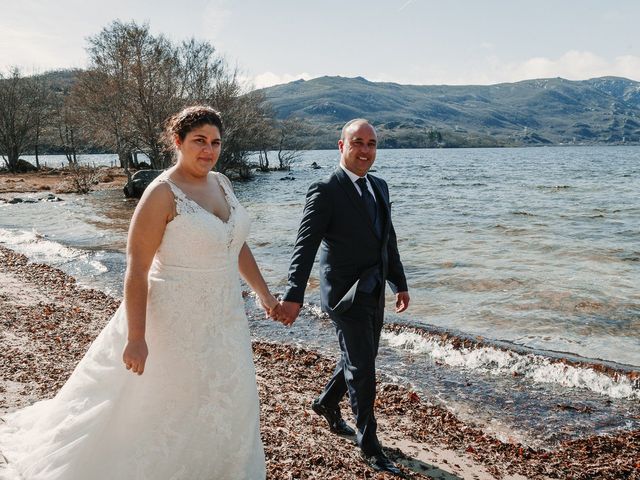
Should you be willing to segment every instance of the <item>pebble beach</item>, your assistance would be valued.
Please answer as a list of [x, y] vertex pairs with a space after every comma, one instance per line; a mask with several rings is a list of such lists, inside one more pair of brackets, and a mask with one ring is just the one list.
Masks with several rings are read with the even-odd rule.
[[[425, 401], [409, 389], [389, 383], [379, 384], [376, 404], [381, 439], [389, 454], [401, 467], [408, 478], [453, 479], [640, 479], [640, 431], [625, 432], [612, 436], [600, 436], [563, 443], [554, 450], [538, 450], [515, 443], [499, 441], [475, 426], [461, 421], [443, 407]], [[99, 291], [78, 286], [74, 278], [50, 266], [29, 262], [28, 258], [0, 245], [0, 415], [54, 395], [63, 384], [92, 341], [118, 307], [119, 301]], [[333, 368], [334, 360], [303, 348], [255, 341], [253, 346], [261, 404], [261, 426], [267, 461], [269, 479], [333, 479], [392, 478], [388, 475], [375, 473], [361, 462], [354, 439], [338, 437], [329, 432], [324, 421], [310, 410], [310, 404]], [[349, 410], [346, 402], [341, 406], [347, 419]]]

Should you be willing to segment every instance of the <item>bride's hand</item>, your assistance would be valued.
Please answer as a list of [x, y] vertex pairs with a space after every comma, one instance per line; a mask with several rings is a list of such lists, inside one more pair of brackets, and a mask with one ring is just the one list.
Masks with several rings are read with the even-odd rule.
[[128, 340], [123, 353], [123, 361], [127, 369], [142, 376], [148, 354], [148, 349], [145, 339], [139, 340]]
[[280, 304], [276, 298], [269, 292], [265, 297], [259, 299], [262, 307], [265, 311], [267, 318], [272, 318], [276, 320], [278, 319], [274, 316], [279, 308]]

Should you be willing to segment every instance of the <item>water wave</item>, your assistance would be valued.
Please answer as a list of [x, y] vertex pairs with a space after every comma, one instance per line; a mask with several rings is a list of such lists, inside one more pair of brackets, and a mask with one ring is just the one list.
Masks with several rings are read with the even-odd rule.
[[506, 348], [504, 345], [495, 345], [485, 342], [441, 332], [430, 332], [421, 328], [395, 324], [386, 325], [382, 337], [390, 346], [410, 351], [413, 355], [427, 355], [435, 362], [453, 367], [473, 370], [486, 374], [499, 376], [506, 375], [523, 377], [533, 382], [556, 384], [566, 388], [586, 389], [611, 398], [640, 400], [640, 372], [594, 360], [588, 361], [579, 361], [561, 357], [545, 356], [540, 352], [536, 353]]
[[27, 256], [32, 261], [57, 266], [70, 263], [82, 264], [81, 270], [87, 273], [93, 273], [98, 274], [106, 272], [108, 269], [103, 263], [93, 258], [90, 252], [70, 247], [49, 239], [45, 236], [33, 229], [29, 231], [25, 230], [17, 230], [0, 228], [0, 242], [12, 249]]
[[547, 185], [539, 185], [535, 188], [543, 190], [558, 190], [569, 189], [573, 187], [569, 185], [555, 185], [551, 186]]

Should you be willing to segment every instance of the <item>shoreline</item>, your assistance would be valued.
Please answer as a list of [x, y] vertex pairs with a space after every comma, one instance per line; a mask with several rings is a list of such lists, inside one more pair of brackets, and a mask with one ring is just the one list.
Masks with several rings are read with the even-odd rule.
[[[58, 168], [43, 167], [39, 170], [30, 172], [14, 173], [5, 170], [0, 172], [0, 194], [9, 194], [11, 198], [23, 193], [74, 193], [71, 183], [73, 176], [68, 167]], [[95, 182], [91, 190], [122, 189], [127, 181], [127, 176], [121, 167], [95, 167]]]
[[[390, 454], [412, 478], [475, 479], [611, 478], [616, 479], [640, 478], [640, 431], [623, 432], [614, 436], [599, 436], [562, 443], [552, 451], [537, 450], [514, 443], [502, 442], [485, 434], [476, 426], [463, 423], [443, 407], [423, 402], [416, 393], [396, 384], [379, 384], [376, 405], [381, 440]], [[99, 291], [79, 287], [73, 278], [53, 267], [29, 262], [26, 257], [0, 245], [0, 379], [0, 414], [52, 396], [61, 387], [88, 346], [117, 308], [119, 301]], [[352, 440], [332, 435], [321, 418], [313, 414], [308, 406], [322, 386], [322, 380], [333, 370], [334, 360], [310, 350], [272, 343], [254, 341], [253, 345], [261, 407], [261, 431], [265, 448], [269, 479], [332, 479], [393, 478], [384, 474], [376, 474], [362, 463]], [[346, 401], [341, 405], [346, 419], [351, 421]]]

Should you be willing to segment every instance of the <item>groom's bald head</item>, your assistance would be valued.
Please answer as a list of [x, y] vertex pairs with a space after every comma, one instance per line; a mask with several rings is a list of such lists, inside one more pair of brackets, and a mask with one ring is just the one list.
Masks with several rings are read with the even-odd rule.
[[356, 128], [363, 124], [370, 126], [375, 132], [375, 128], [371, 125], [369, 121], [363, 118], [357, 118], [349, 121], [342, 127], [341, 133], [340, 140], [345, 141], [347, 131], [352, 128]]

